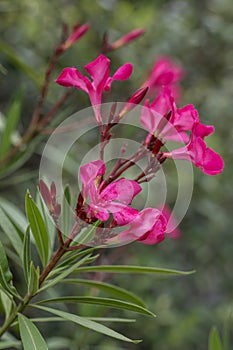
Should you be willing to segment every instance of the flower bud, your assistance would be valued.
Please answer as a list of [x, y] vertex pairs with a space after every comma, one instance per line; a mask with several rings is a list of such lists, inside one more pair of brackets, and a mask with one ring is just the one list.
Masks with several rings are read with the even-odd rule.
[[119, 114], [119, 118], [121, 118], [127, 113], [132, 110], [135, 106], [141, 102], [145, 96], [148, 90], [148, 87], [144, 87], [136, 91], [128, 101], [125, 106]]
[[108, 48], [110, 51], [113, 50], [117, 49], [129, 43], [139, 37], [145, 33], [145, 30], [143, 29], [136, 29], [132, 31], [123, 36], [122, 37], [111, 44], [110, 43]]

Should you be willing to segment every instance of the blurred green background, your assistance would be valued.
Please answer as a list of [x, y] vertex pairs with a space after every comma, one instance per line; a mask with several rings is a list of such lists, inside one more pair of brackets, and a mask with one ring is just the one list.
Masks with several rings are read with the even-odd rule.
[[[78, 21], [91, 23], [91, 30], [75, 45], [59, 59], [55, 79], [63, 67], [74, 66], [80, 69], [98, 55], [103, 35], [107, 30], [111, 41], [113, 41], [134, 28], [141, 27], [146, 29], [146, 35], [127, 46], [113, 52], [109, 56], [116, 67], [125, 62], [132, 62], [134, 66], [134, 74], [129, 81], [113, 87], [112, 100], [116, 95], [118, 100], [123, 100], [140, 86], [156, 57], [166, 55], [185, 68], [186, 76], [182, 83], [182, 105], [193, 103], [199, 112], [203, 123], [212, 124], [216, 127], [216, 134], [210, 138], [209, 145], [222, 155], [226, 164], [223, 174], [213, 177], [206, 176], [197, 169], [194, 170], [195, 178], [193, 198], [187, 214], [180, 226], [182, 233], [181, 239], [173, 241], [168, 239], [156, 246], [145, 246], [135, 243], [126, 247], [107, 251], [101, 259], [105, 262], [123, 263], [196, 270], [196, 274], [186, 277], [160, 278], [134, 275], [129, 278], [123, 274], [114, 278], [116, 283], [133, 291], [144, 298], [151, 310], [158, 314], [156, 319], [139, 316], [135, 324], [119, 326], [115, 328], [130, 337], [144, 339], [143, 343], [136, 345], [124, 344], [70, 325], [41, 327], [42, 333], [51, 336], [64, 335], [71, 339], [68, 346], [62, 345], [61, 349], [104, 350], [128, 349], [157, 350], [207, 350], [209, 329], [215, 323], [221, 331], [225, 320], [232, 316], [233, 304], [233, 264], [232, 213], [233, 191], [232, 187], [233, 173], [233, 114], [233, 8], [232, 0], [179, 0], [171, 1], [157, 0], [139, 1], [101, 0], [97, 1], [85, 0], [18, 0], [0, 1], [1, 28], [0, 53], [0, 76], [1, 82], [0, 99], [1, 112], [5, 113], [15, 93], [20, 89], [24, 97], [23, 108], [18, 129], [21, 134], [28, 124], [38, 95], [37, 83], [41, 81], [54, 46], [60, 39], [62, 22], [71, 26]], [[22, 209], [26, 187], [35, 190], [40, 156], [39, 145], [34, 155], [19, 169], [6, 178], [2, 178], [0, 186], [1, 196], [11, 201]], [[70, 99], [69, 111], [75, 111], [88, 105], [88, 100], [81, 91]], [[47, 109], [64, 90], [55, 84], [51, 88], [47, 105]], [[232, 329], [232, 317], [230, 323]]]

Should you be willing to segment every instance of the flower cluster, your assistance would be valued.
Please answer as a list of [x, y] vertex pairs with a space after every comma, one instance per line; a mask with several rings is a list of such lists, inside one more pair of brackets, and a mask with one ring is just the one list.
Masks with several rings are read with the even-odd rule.
[[122, 232], [117, 236], [117, 240], [113, 238], [107, 241], [113, 243], [119, 241], [121, 242], [134, 240], [138, 240], [146, 244], [154, 244], [163, 240], [166, 227], [166, 220], [164, 215], [158, 209], [150, 208], [146, 208], [140, 212], [130, 206], [134, 198], [141, 190], [141, 186], [135, 181], [122, 178], [109, 184], [105, 187], [101, 186], [103, 177], [106, 171], [105, 163], [101, 160], [97, 160], [81, 166], [80, 171], [80, 177], [83, 184], [82, 189], [82, 202], [77, 206], [76, 210], [77, 216], [82, 217], [83, 209], [89, 198], [89, 202], [85, 211], [86, 218], [95, 218], [105, 223], [110, 217], [110, 212], [112, 215], [112, 220], [109, 226], [113, 228], [116, 225], [121, 226], [130, 225], [129, 229]]
[[[102, 96], [104, 92], [110, 90], [112, 82], [116, 80], [126, 80], [132, 75], [132, 66], [129, 62], [122, 66], [110, 77], [110, 60], [101, 53], [95, 60], [84, 67], [89, 74], [91, 79], [83, 75], [75, 68], [65, 68], [55, 82], [66, 87], [73, 87], [85, 91], [88, 95], [94, 111], [96, 120], [100, 130], [102, 146], [100, 158], [81, 166], [80, 171], [80, 177], [82, 184], [82, 189], [77, 203], [76, 212], [77, 217], [88, 223], [93, 223], [99, 220], [102, 228], [122, 227], [121, 232], [116, 236], [105, 238], [105, 243], [125, 242], [136, 240], [146, 244], [156, 244], [164, 239], [170, 214], [166, 213], [161, 209], [151, 208], [145, 208], [140, 211], [132, 206], [133, 200], [142, 189], [140, 183], [150, 181], [155, 175], [162, 163], [169, 158], [187, 160], [191, 162], [205, 173], [209, 175], [215, 175], [222, 172], [224, 164], [222, 158], [217, 153], [207, 146], [204, 139], [214, 132], [214, 126], [201, 124], [198, 112], [192, 104], [177, 108], [177, 100], [180, 96], [179, 80], [184, 76], [184, 71], [169, 59], [164, 57], [155, 62], [148, 78], [126, 103], [125, 108], [105, 124], [102, 120], [101, 109]], [[128, 159], [118, 161], [110, 174], [106, 175], [106, 166], [104, 162], [104, 147], [111, 139], [110, 129], [137, 104], [141, 103], [146, 95], [150, 98], [145, 100], [141, 110], [140, 122], [142, 126], [148, 133], [139, 150]], [[148, 165], [142, 174], [133, 180], [122, 177], [123, 172], [130, 168], [142, 157], [147, 157]], [[169, 152], [163, 151], [163, 147], [168, 139], [182, 144], [182, 146]], [[120, 46], [143, 33], [141, 30], [125, 37], [114, 46]]]

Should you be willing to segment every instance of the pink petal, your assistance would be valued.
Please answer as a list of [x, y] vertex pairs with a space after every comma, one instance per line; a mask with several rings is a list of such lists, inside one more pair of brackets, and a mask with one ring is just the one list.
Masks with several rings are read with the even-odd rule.
[[119, 180], [108, 185], [101, 193], [101, 197], [105, 200], [111, 201], [116, 200], [117, 200], [122, 203], [126, 204], [130, 204], [135, 196], [141, 191], [141, 186], [136, 183], [135, 181], [122, 178], [122, 179]]
[[166, 57], [162, 57], [156, 62], [155, 63], [152, 70], [152, 75], [154, 79], [154, 84], [161, 85], [168, 85], [175, 82], [179, 80], [183, 77], [184, 73], [183, 70], [168, 58]]
[[107, 92], [110, 89], [111, 85], [114, 80], [126, 80], [131, 76], [133, 69], [133, 68], [132, 64], [128, 63], [126, 63], [118, 69], [112, 77], [109, 77], [104, 88]]
[[152, 244], [156, 244], [164, 240], [165, 235], [164, 235], [166, 228], [167, 221], [163, 215], [161, 214], [154, 225], [152, 229], [147, 232], [141, 237], [138, 239], [136, 239], [142, 243], [152, 245]]
[[175, 113], [174, 122], [174, 126], [178, 128], [176, 129], [183, 131], [188, 130], [192, 130], [194, 123], [199, 122], [199, 118], [197, 110], [195, 109], [193, 105], [190, 104], [178, 109], [177, 108], [177, 113]]
[[67, 87], [75, 87], [84, 91], [88, 93], [91, 86], [90, 85], [90, 81], [84, 76], [75, 68], [65, 68], [60, 75], [60, 76], [54, 81], [60, 85]]
[[143, 210], [142, 210], [130, 224], [130, 228], [118, 234], [117, 238], [122, 242], [124, 241], [137, 240], [150, 230], [152, 230], [161, 213], [159, 210], [151, 208], [147, 208]]
[[118, 68], [118, 69], [114, 74], [112, 77], [113, 80], [127, 80], [131, 76], [133, 69], [133, 68], [132, 64], [128, 63], [127, 63]]
[[207, 148], [205, 153], [202, 166], [200, 169], [205, 173], [209, 175], [214, 175], [218, 174], [222, 172], [224, 167], [224, 163], [223, 160], [220, 155], [215, 152], [210, 148]]
[[85, 66], [86, 71], [87, 70], [91, 77], [93, 81], [92, 85], [96, 91], [98, 88], [99, 93], [102, 93], [108, 78], [110, 74], [110, 61], [108, 58], [101, 54], [96, 59]]
[[100, 209], [95, 211], [94, 214], [97, 219], [102, 221], [103, 222], [107, 221], [110, 215], [107, 209], [102, 208]]
[[96, 160], [91, 162], [90, 162], [81, 166], [80, 169], [80, 178], [83, 184], [87, 184], [93, 181], [97, 178], [97, 176], [103, 176], [106, 170], [106, 167], [103, 161], [101, 160]]
[[143, 107], [141, 111], [140, 122], [144, 128], [150, 132], [152, 134], [154, 134], [157, 129], [159, 123], [162, 119], [163, 118], [161, 114], [160, 114], [148, 107], [148, 99], [145, 103], [145, 107]]
[[94, 181], [96, 180], [98, 176], [103, 176], [106, 170], [106, 166], [102, 160], [97, 160], [90, 162], [81, 166], [80, 169], [80, 178], [83, 184], [82, 190], [82, 194], [85, 200], [88, 197], [90, 197], [90, 200], [96, 202], [97, 193], [96, 186]]
[[113, 216], [118, 225], [121, 226], [127, 225], [134, 220], [137, 215], [138, 215], [138, 211], [135, 209], [131, 208], [127, 206], [125, 206], [122, 210], [115, 212], [113, 212]]
[[156, 98], [151, 105], [151, 108], [157, 112], [164, 116], [170, 111], [173, 111], [173, 106], [174, 100], [172, 97], [170, 89], [166, 87], [167, 88], [163, 88], [163, 89]]
[[198, 123], [196, 124], [195, 124], [193, 132], [194, 132], [195, 136], [197, 136], [203, 138], [212, 134], [213, 132], [214, 134], [214, 126], [201, 124], [202, 123]]

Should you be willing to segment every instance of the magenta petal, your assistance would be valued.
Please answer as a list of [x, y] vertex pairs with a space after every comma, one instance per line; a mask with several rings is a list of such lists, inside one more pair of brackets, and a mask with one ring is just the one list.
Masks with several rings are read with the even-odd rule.
[[99, 92], [103, 91], [105, 85], [110, 74], [110, 60], [102, 54], [96, 58], [96, 59], [85, 66], [86, 71], [87, 70], [91, 77], [93, 81], [93, 83], [92, 84], [96, 91], [98, 88]]
[[109, 211], [108, 213], [107, 209], [101, 208], [99, 210], [94, 212], [94, 214], [97, 219], [102, 221], [103, 222], [107, 221], [109, 217]]
[[203, 138], [212, 134], [213, 132], [214, 134], [214, 126], [201, 124], [202, 123], [197, 123], [194, 127], [193, 133], [194, 131], [195, 136]]
[[183, 131], [187, 130], [191, 130], [193, 127], [194, 123], [199, 121], [199, 118], [197, 110], [195, 109], [193, 105], [190, 104], [176, 110], [178, 111], [175, 114], [174, 120], [174, 124], [178, 129]]
[[67, 87], [75, 87], [84, 91], [88, 93], [89, 91], [90, 85], [90, 81], [84, 76], [75, 68], [65, 68], [60, 75], [60, 76], [54, 81], [60, 85]]
[[122, 210], [113, 213], [113, 216], [118, 225], [122, 226], [127, 225], [134, 220], [137, 215], [138, 215], [138, 211], [135, 209], [131, 208], [127, 206], [125, 206]]
[[167, 221], [165, 217], [161, 214], [157, 220], [155, 224], [151, 230], [147, 232], [141, 237], [137, 240], [140, 241], [142, 243], [152, 245], [152, 244], [156, 244], [160, 242], [164, 239], [165, 235], [164, 235], [166, 228]]
[[150, 132], [152, 134], [154, 134], [157, 129], [159, 123], [162, 119], [163, 118], [162, 115], [151, 109], [147, 107], [148, 103], [146, 100], [145, 107], [143, 107], [141, 111], [140, 122], [144, 128]]
[[132, 64], [128, 63], [126, 63], [118, 69], [112, 77], [109, 77], [105, 85], [104, 89], [107, 91], [110, 89], [111, 85], [114, 80], [126, 80], [131, 76], [133, 69], [133, 68]]
[[174, 99], [172, 98], [170, 89], [168, 87], [164, 87], [163, 89], [156, 98], [151, 105], [151, 108], [157, 112], [164, 116], [170, 111], [173, 111], [173, 105]]
[[131, 226], [129, 230], [127, 230], [129, 234], [130, 233], [133, 234], [134, 238], [137, 239], [147, 232], [152, 229], [157, 219], [161, 214], [162, 213], [158, 210], [153, 208], [146, 208], [140, 212], [139, 213], [135, 220], [131, 222], [130, 226]]
[[152, 70], [151, 74], [154, 78], [154, 83], [162, 86], [163, 85], [168, 85], [175, 82], [179, 80], [183, 77], [184, 73], [182, 69], [172, 62], [169, 58], [163, 57], [162, 56], [155, 64]]
[[101, 160], [96, 160], [91, 162], [90, 162], [81, 166], [80, 169], [80, 178], [83, 184], [85, 185], [93, 181], [97, 178], [97, 176], [103, 176], [106, 170], [106, 167], [103, 161]]
[[209, 175], [215, 175], [221, 173], [224, 167], [224, 163], [223, 160], [220, 155], [215, 152], [210, 148], [207, 148], [205, 154], [203, 161], [203, 166], [202, 164], [201, 170], [205, 173]]
[[101, 193], [101, 197], [105, 200], [111, 201], [116, 200], [117, 200], [122, 203], [126, 204], [130, 204], [135, 196], [141, 191], [141, 186], [136, 183], [135, 181], [126, 179], [125, 180], [124, 178], [119, 180], [108, 185]]
[[[117, 239], [121, 242], [125, 242], [135, 240], [144, 239], [143, 243], [148, 242], [145, 244], [155, 244], [151, 241], [155, 242], [155, 235], [156, 237], [156, 243], [163, 238], [163, 234], [165, 230], [166, 219], [163, 216], [159, 210], [152, 208], [146, 208], [139, 213], [131, 223], [130, 221], [130, 228], [118, 234]], [[151, 237], [147, 239], [147, 235], [148, 237], [150, 233]]]
[[113, 80], [127, 80], [131, 76], [133, 69], [133, 68], [132, 64], [128, 63], [127, 63], [118, 68], [117, 70], [112, 77]]

